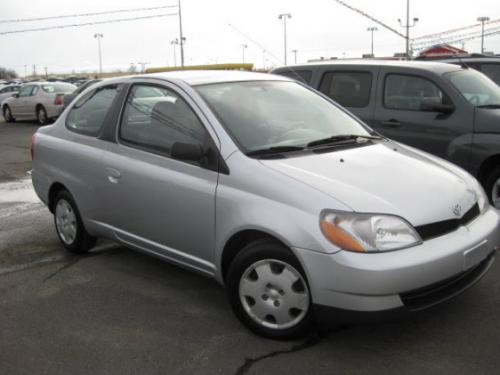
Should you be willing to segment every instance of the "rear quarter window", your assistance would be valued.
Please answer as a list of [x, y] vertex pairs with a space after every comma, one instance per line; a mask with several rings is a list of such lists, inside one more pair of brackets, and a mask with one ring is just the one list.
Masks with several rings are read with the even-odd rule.
[[47, 93], [69, 93], [73, 92], [76, 88], [77, 87], [69, 84], [44, 84], [42, 85], [41, 86], [43, 91]]
[[66, 119], [66, 127], [70, 130], [79, 133], [92, 136], [97, 136], [101, 131], [104, 125], [104, 121], [108, 113], [112, 107], [115, 99], [119, 91], [120, 87], [119, 85], [111, 85], [109, 86], [99, 87], [99, 88], [89, 92], [79, 99], [71, 109]]

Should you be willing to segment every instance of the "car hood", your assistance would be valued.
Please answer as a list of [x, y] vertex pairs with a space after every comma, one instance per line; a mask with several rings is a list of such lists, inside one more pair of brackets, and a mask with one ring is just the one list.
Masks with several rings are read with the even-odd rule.
[[[393, 214], [404, 218], [415, 226], [427, 224], [460, 217], [477, 202], [477, 194], [471, 178], [466, 172], [438, 158], [393, 142], [385, 142], [373, 145], [319, 154], [313, 154], [276, 160], [261, 160], [262, 164], [325, 193], [346, 205], [356, 212]], [[456, 214], [458, 207], [460, 211], [459, 215]]]

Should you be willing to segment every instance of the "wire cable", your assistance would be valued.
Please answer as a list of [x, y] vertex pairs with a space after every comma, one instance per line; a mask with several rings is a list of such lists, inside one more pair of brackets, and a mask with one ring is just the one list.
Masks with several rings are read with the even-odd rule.
[[[481, 26], [481, 22], [476, 24], [462, 27], [435, 33], [421, 36], [411, 39], [415, 41], [426, 39], [437, 38], [441, 36], [455, 33], [461, 31]], [[488, 25], [494, 24], [500, 22], [500, 19], [496, 19], [488, 22], [485, 22], [485, 26]]]
[[392, 32], [405, 39], [406, 39], [406, 36], [400, 32], [379, 20], [363, 11], [350, 5], [345, 2], [341, 0], [332, 0], [347, 8], [378, 24], [388, 30]]
[[17, 30], [8, 31], [0, 32], [0, 35], [4, 35], [11, 34], [31, 32], [40, 31], [44, 31], [56, 29], [62, 29], [76, 27], [88, 26], [102, 24], [114, 23], [131, 21], [148, 19], [155, 18], [165, 17], [177, 15], [179, 13], [168, 13], [166, 14], [160, 14], [147, 16], [128, 18], [117, 19], [111, 20], [90, 22], [77, 24], [72, 24], [55, 26], [51, 26], [38, 28]]
[[0, 24], [5, 23], [17, 23], [24, 22], [41, 21], [57, 19], [69, 18], [82, 17], [86, 17], [102, 15], [120, 13], [126, 13], [130, 12], [147, 11], [170, 8], [176, 8], [178, 5], [167, 5], [169, 6], [164, 6], [143, 8], [125, 9], [105, 11], [100, 12], [86, 13], [53, 16], [41, 17], [34, 18], [14, 19], [0, 20]]

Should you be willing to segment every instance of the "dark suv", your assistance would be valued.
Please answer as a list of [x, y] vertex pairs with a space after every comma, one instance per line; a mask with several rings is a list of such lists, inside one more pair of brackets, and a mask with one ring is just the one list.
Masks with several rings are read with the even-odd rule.
[[500, 209], [500, 87], [478, 71], [457, 65], [431, 62], [419, 62], [368, 60], [344, 60], [336, 62], [326, 62], [278, 68], [271, 73], [292, 77], [313, 87], [345, 107], [377, 131], [390, 138], [426, 151], [446, 159], [466, 169], [480, 180], [494, 206]]

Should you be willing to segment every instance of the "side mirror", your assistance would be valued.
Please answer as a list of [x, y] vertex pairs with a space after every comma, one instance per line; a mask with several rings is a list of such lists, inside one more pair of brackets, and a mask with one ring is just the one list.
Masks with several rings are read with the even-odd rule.
[[176, 142], [172, 145], [171, 152], [171, 157], [177, 159], [187, 161], [200, 161], [204, 155], [203, 149], [200, 143], [188, 143]]
[[442, 99], [438, 97], [434, 98], [427, 98], [422, 100], [420, 109], [423, 111], [432, 112], [438, 112], [444, 114], [449, 114], [453, 112], [455, 108], [452, 104], [446, 104], [442, 103]]

